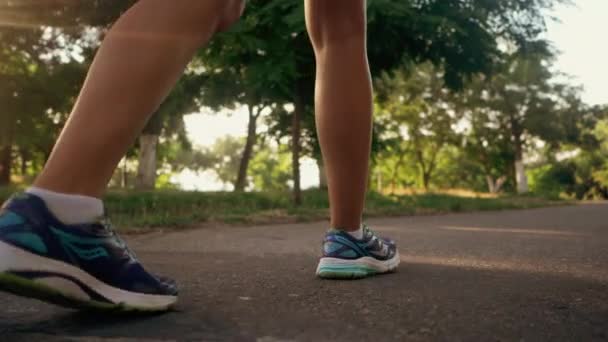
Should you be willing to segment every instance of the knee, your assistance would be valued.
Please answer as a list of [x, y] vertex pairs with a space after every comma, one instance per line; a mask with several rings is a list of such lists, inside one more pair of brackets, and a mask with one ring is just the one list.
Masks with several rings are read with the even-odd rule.
[[308, 0], [307, 9], [307, 26], [310, 38], [315, 49], [319, 50], [329, 46], [355, 42], [364, 43], [366, 35], [366, 9], [365, 0]]
[[218, 31], [224, 31], [230, 28], [233, 24], [237, 22], [241, 16], [244, 10], [245, 6], [245, 0], [221, 0], [224, 2], [223, 6], [224, 6], [221, 19], [218, 25]]

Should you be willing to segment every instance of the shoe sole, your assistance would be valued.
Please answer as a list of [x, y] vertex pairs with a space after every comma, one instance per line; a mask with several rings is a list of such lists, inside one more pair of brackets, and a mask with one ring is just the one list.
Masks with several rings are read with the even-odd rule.
[[[152, 313], [170, 310], [177, 303], [177, 296], [151, 295], [131, 292], [110, 286], [102, 282], [80, 269], [68, 264], [39, 256], [0, 241], [0, 290], [24, 297], [36, 299], [49, 303], [70, 308], [109, 312], [133, 312]], [[43, 275], [32, 279], [21, 274], [33, 273]], [[101, 299], [92, 298], [92, 295]]]
[[396, 270], [400, 262], [399, 254], [397, 253], [393, 258], [385, 261], [378, 260], [371, 257], [364, 257], [357, 259], [351, 260], [325, 257], [321, 258], [316, 272], [317, 276], [324, 279], [358, 279], [391, 272]]

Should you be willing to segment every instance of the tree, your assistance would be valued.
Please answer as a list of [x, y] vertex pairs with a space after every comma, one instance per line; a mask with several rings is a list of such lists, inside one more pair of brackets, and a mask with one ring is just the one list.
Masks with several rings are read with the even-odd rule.
[[241, 152], [244, 144], [243, 139], [227, 136], [217, 140], [212, 147], [205, 152], [209, 159], [213, 160], [212, 164], [212, 168], [218, 177], [218, 179], [227, 184], [234, 184], [233, 182], [238, 172], [240, 161], [240, 150]]
[[193, 73], [188, 73], [180, 80], [171, 93], [149, 120], [139, 138], [139, 156], [138, 171], [136, 181], [136, 188], [148, 190], [154, 189], [156, 183], [158, 158], [157, 151], [158, 145], [162, 134], [166, 142], [173, 140], [181, 143], [182, 147], [187, 149], [191, 148], [190, 144], [186, 135], [185, 126], [183, 120], [183, 116], [198, 109], [198, 98], [200, 95], [203, 78]]
[[[536, 40], [545, 27], [542, 11], [557, 2], [540, 0], [523, 2], [510, 0], [496, 1], [410, 1], [370, 0], [368, 3], [369, 35], [368, 49], [373, 75], [379, 75], [384, 71], [392, 70], [406, 62], [420, 62], [429, 61], [444, 70], [443, 77], [447, 86], [454, 89], [460, 88], [468, 77], [480, 72], [490, 74], [496, 67], [501, 55], [498, 41], [507, 41], [520, 48], [524, 48], [528, 43]], [[289, 32], [293, 35], [297, 76], [295, 89], [299, 90], [292, 96], [294, 104], [302, 103], [302, 110], [295, 110], [290, 128], [293, 138], [294, 170], [296, 202], [298, 198], [297, 182], [299, 153], [302, 149], [299, 145], [300, 114], [306, 113], [305, 107], [313, 105], [312, 84], [311, 80], [314, 73], [305, 68], [312, 65], [311, 48], [306, 39], [301, 11], [301, 2], [293, 0], [279, 3], [271, 2], [266, 9], [271, 10], [273, 6], [290, 14], [284, 16], [291, 19]], [[424, 165], [426, 177], [433, 172], [432, 162]], [[418, 160], [424, 160], [420, 153]]]
[[285, 191], [289, 189], [289, 181], [293, 178], [290, 171], [291, 163], [289, 151], [283, 151], [276, 147], [272, 147], [264, 145], [259, 147], [255, 157], [251, 163], [251, 176], [253, 189], [259, 191]]
[[247, 173], [250, 162], [253, 157], [257, 140], [257, 130], [259, 118], [267, 111], [282, 106], [287, 100], [294, 75], [291, 51], [287, 47], [289, 37], [285, 33], [285, 24], [280, 11], [269, 11], [270, 4], [260, 1], [251, 1], [248, 5], [243, 19], [234, 26], [231, 30], [216, 37], [199, 56], [199, 63], [204, 69], [204, 74], [207, 80], [203, 93], [202, 103], [214, 109], [233, 109], [241, 104], [246, 107], [248, 115], [247, 130], [247, 137], [242, 151], [237, 175], [234, 181], [235, 191], [243, 191], [247, 185]]
[[[3, 105], [2, 115], [0, 115], [0, 186], [10, 183], [13, 154], [13, 148], [19, 116], [26, 111], [26, 107], [31, 107], [32, 102], [26, 100], [24, 91], [31, 84], [37, 74], [39, 61], [37, 57], [38, 47], [35, 43], [40, 39], [40, 30], [21, 31], [14, 29], [5, 29], [0, 32], [0, 58], [4, 61], [0, 66], [0, 101]], [[42, 105], [40, 115], [44, 109]]]
[[489, 106], [487, 102], [489, 86], [482, 75], [468, 83], [456, 99], [455, 106], [467, 124], [463, 137], [462, 148], [465, 158], [473, 164], [471, 171], [475, 173], [481, 173], [485, 179], [487, 190], [491, 193], [498, 193], [509, 183], [511, 172], [510, 168], [514, 163], [514, 154], [511, 141], [511, 135], [506, 120], [502, 119], [502, 114]]
[[419, 169], [420, 183], [425, 189], [429, 190], [433, 176], [436, 170], [439, 155], [446, 146], [457, 141], [454, 128], [459, 119], [458, 113], [454, 109], [452, 102], [452, 95], [443, 82], [443, 73], [428, 62], [409, 73], [403, 69], [393, 73], [392, 77], [385, 73], [376, 83], [378, 94], [377, 101], [379, 105], [379, 117], [391, 126], [393, 138], [398, 140], [391, 146], [400, 155], [394, 166], [393, 183], [405, 159], [405, 154], [411, 154]]
[[594, 172], [594, 177], [605, 186], [608, 187], [608, 120], [603, 120], [598, 123], [594, 131], [594, 133], [598, 140], [601, 142], [599, 152], [603, 156], [604, 160], [604, 164], [602, 168]]
[[[427, 1], [409, 0], [396, 2], [389, 0], [369, 0], [369, 27], [370, 35], [369, 54], [374, 75], [380, 75], [382, 71], [391, 70], [405, 62], [418, 62], [430, 61], [444, 70], [444, 81], [452, 88], [461, 87], [469, 76], [479, 72], [491, 73], [500, 57], [499, 41], [507, 41], [520, 48], [537, 39], [543, 28], [542, 11], [557, 1], [545, 0], [520, 1], [516, 0]], [[272, 1], [252, 0], [248, 5], [246, 16], [233, 30], [218, 38], [200, 55], [203, 62], [195, 66], [195, 72], [211, 77], [219, 73], [226, 83], [231, 82], [239, 95], [223, 102], [228, 108], [237, 104], [247, 104], [239, 96], [248, 93], [242, 90], [255, 89], [251, 107], [260, 106], [282, 107], [286, 104], [300, 104], [295, 111], [288, 113], [290, 117], [286, 125], [281, 125], [282, 135], [292, 137], [292, 156], [295, 200], [299, 198], [299, 159], [301, 153], [314, 153], [315, 140], [310, 124], [312, 120], [314, 65], [312, 52], [304, 27], [302, 0], [276, 0]], [[10, 1], [0, 1], [0, 16], [4, 21], [18, 24], [0, 27], [0, 41], [2, 52], [10, 55], [0, 57], [10, 65], [17, 60], [26, 61], [19, 66], [27, 66], [44, 51], [59, 60], [79, 55], [79, 46], [88, 42], [91, 32], [100, 32], [134, 1], [112, 0], [97, 0], [86, 2], [71, 0], [36, 1], [32, 0]], [[11, 158], [17, 154], [28, 160], [28, 151], [9, 139], [15, 136], [15, 115], [6, 111], [2, 117], [2, 129], [8, 130], [3, 136], [1, 151], [5, 158], [0, 174], [10, 171]], [[12, 88], [2, 88], [1, 100], [9, 102], [14, 90], [23, 92], [28, 89], [21, 82], [27, 79], [22, 72], [31, 72], [29, 67], [17, 69], [11, 68], [12, 76], [2, 80], [2, 86], [11, 84]], [[65, 111], [59, 113], [55, 110], [51, 121], [46, 115], [47, 106], [31, 111], [43, 127], [57, 125], [55, 117], [64, 117]], [[256, 141], [251, 138], [241, 154], [240, 170], [246, 170]], [[40, 39], [45, 31], [61, 39]], [[238, 182], [242, 186], [245, 172], [239, 172]], [[45, 136], [56, 134], [56, 129], [51, 129]], [[90, 56], [85, 54], [85, 66]], [[34, 63], [45, 68], [48, 64]], [[26, 33], [32, 36], [24, 38]]]
[[[551, 5], [552, 1], [530, 1], [526, 2], [506, 0], [492, 2], [482, 1], [469, 2], [451, 1], [407, 1], [369, 0], [369, 27], [370, 37], [382, 37], [382, 39], [370, 39], [369, 45], [370, 59], [374, 73], [378, 75], [381, 71], [393, 69], [404, 61], [429, 61], [444, 66], [446, 83], [455, 88], [462, 83], [463, 78], [474, 73], [491, 71], [499, 54], [497, 38], [523, 43], [536, 38], [543, 23], [541, 10]], [[305, 30], [302, 0], [264, 1], [249, 1], [244, 19], [231, 31], [211, 44], [216, 44], [210, 51], [220, 51], [221, 54], [210, 53], [202, 56], [206, 66], [205, 57], [219, 56], [217, 66], [208, 68], [207, 72], [224, 71], [231, 68], [239, 71], [243, 65], [250, 67], [262, 59], [274, 68], [267, 70], [267, 77], [283, 89], [282, 100], [271, 101], [280, 106], [285, 103], [300, 104], [290, 115], [291, 119], [280, 126], [281, 136], [292, 136], [292, 145], [295, 201], [299, 201], [298, 180], [299, 159], [306, 139], [302, 139], [302, 119], [309, 115], [313, 102], [314, 58]], [[241, 58], [243, 54], [251, 58]]]
[[591, 128], [586, 128], [585, 132], [591, 135], [583, 134], [576, 150], [572, 153], [573, 157], [562, 162], [561, 164], [553, 165], [556, 169], [567, 167], [573, 179], [567, 187], [566, 191], [580, 199], [588, 198], [589, 199], [597, 198], [608, 199], [608, 110], [598, 106], [587, 111], [586, 119], [590, 122], [596, 121]]
[[555, 75], [551, 70], [552, 53], [541, 43], [526, 51], [513, 53], [507, 56], [503, 65], [494, 75], [488, 76], [481, 75], [466, 84], [465, 88], [457, 99], [456, 106], [465, 118], [467, 124], [464, 140], [464, 150], [471, 160], [476, 162], [486, 177], [490, 192], [498, 192], [504, 186], [514, 186], [520, 194], [528, 191], [528, 183], [524, 165], [524, 152], [532, 150], [533, 145], [538, 144], [546, 146], [541, 152], [550, 163], [561, 146], [577, 144], [587, 139], [589, 127], [594, 127], [594, 117], [580, 98], [580, 89], [552, 81]]
[[[64, 121], [77, 93], [79, 85], [83, 77], [83, 65], [71, 58], [64, 59], [54, 55], [58, 40], [52, 31], [39, 29], [8, 29], [0, 30], [0, 58], [4, 61], [0, 66], [0, 102], [4, 108], [0, 119], [1, 134], [0, 143], [0, 184], [7, 184], [10, 180], [11, 168], [16, 152], [22, 157], [22, 171], [27, 163], [23, 158], [32, 159], [36, 153], [41, 153], [44, 158], [48, 157], [57, 134], [57, 126]], [[83, 50], [91, 46], [83, 45]], [[86, 53], [86, 49], [80, 53]]]
[[514, 156], [510, 141], [510, 135], [505, 133], [504, 127], [495, 127], [491, 119], [492, 112], [483, 107], [472, 107], [467, 116], [470, 126], [468, 134], [464, 138], [464, 144], [463, 149], [468, 159], [477, 162], [486, 179], [487, 189], [490, 193], [497, 193], [501, 191], [508, 180], [508, 174], [509, 166], [514, 163]]
[[0, 28], [0, 100], [4, 111], [0, 117], [0, 185], [10, 182], [11, 169], [14, 157], [18, 154], [21, 158], [21, 170], [25, 171], [27, 163], [38, 150], [43, 154], [43, 161], [47, 157], [60, 125], [78, 90], [77, 86], [84, 76], [86, 62], [78, 59], [89, 57], [88, 50], [94, 47], [96, 39], [91, 27], [104, 27], [118, 15], [130, 1], [96, 1], [84, 3], [79, 1], [59, 0], [42, 2], [29, 0], [16, 1], [2, 0], [0, 4], [0, 19], [3, 24]]
[[1, 29], [14, 28], [25, 31], [29, 28], [51, 27], [60, 29], [67, 36], [79, 36], [84, 29], [93, 27], [104, 28], [114, 21], [123, 12], [138, 0], [93, 0], [85, 2], [74, 0], [50, 0], [42, 2], [35, 0], [21, 0], [17, 1], [7, 0], [0, 0], [0, 10], [2, 22], [7, 24]]
[[549, 69], [551, 56], [544, 53], [522, 54], [513, 55], [503, 72], [497, 74], [491, 78], [487, 84], [489, 86], [488, 99], [489, 107], [499, 113], [499, 126], [509, 128], [514, 159], [515, 178], [518, 193], [528, 193], [528, 181], [525, 173], [524, 158], [524, 151], [527, 144], [531, 142], [533, 138], [538, 138], [550, 144], [557, 144], [561, 141], [575, 140], [578, 133], [576, 122], [579, 111], [580, 102], [576, 89], [551, 82], [553, 75]]

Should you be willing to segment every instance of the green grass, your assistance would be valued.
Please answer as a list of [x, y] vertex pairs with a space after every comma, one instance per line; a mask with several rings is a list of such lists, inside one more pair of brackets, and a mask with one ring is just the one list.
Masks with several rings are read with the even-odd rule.
[[[184, 228], [206, 224], [220, 224], [231, 225], [302, 222], [328, 219], [328, 201], [325, 191], [304, 191], [303, 205], [299, 207], [292, 206], [290, 193], [212, 193], [169, 191], [141, 192], [111, 191], [105, 199], [107, 210], [114, 223], [124, 232], [142, 232], [162, 228]], [[444, 194], [384, 195], [376, 193], [369, 193], [365, 217], [437, 214], [443, 213], [532, 208], [567, 203], [529, 196], [511, 196], [491, 198], [462, 197]], [[0, 188], [0, 202], [5, 201], [15, 189]]]

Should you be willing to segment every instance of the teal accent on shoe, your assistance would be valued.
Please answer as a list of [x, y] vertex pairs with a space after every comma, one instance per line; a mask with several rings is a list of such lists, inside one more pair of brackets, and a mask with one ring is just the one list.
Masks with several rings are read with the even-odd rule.
[[356, 252], [352, 250], [348, 250], [341, 253], [340, 252], [340, 256], [347, 258], [356, 258], [358, 256]]
[[326, 242], [324, 245], [324, 249], [325, 253], [333, 253], [343, 247], [343, 245], [338, 243], [332, 242]]
[[102, 247], [96, 247], [88, 250], [77, 247], [71, 244], [69, 244], [65, 245], [74, 252], [81, 258], [87, 260], [93, 260], [102, 257], [108, 257], [109, 255], [106, 250]]
[[87, 245], [97, 245], [102, 244], [107, 242], [107, 238], [86, 238], [73, 235], [60, 230], [55, 228], [51, 226], [50, 228], [52, 232], [59, 236], [61, 238], [69, 242], [73, 243], [77, 243]]
[[[109, 257], [109, 255], [105, 248], [100, 245], [108, 241], [105, 239], [99, 238], [85, 238], [74, 236], [57, 229], [50, 227], [51, 231], [59, 237], [60, 242], [65, 249], [74, 253], [84, 260], [93, 260], [102, 257]], [[90, 246], [97, 246], [90, 249], [79, 248], [74, 244], [78, 244]]]
[[366, 256], [369, 254], [361, 248], [362, 247], [358, 245], [343, 237], [339, 235], [336, 235], [335, 238], [338, 242], [349, 247], [359, 253], [359, 255]]
[[364, 266], [344, 265], [346, 266], [333, 265], [331, 266], [324, 266], [319, 269], [318, 274], [319, 277], [329, 279], [345, 279], [362, 278], [374, 275], [378, 273], [375, 269], [368, 267]]
[[25, 223], [25, 220], [20, 216], [16, 214], [11, 212], [6, 213], [0, 217], [0, 229]]
[[25, 233], [11, 233], [6, 236], [7, 239], [11, 241], [19, 244], [23, 246], [31, 249], [39, 253], [44, 254], [48, 252], [47, 248], [43, 241], [37, 234], [31, 233], [23, 232]]

